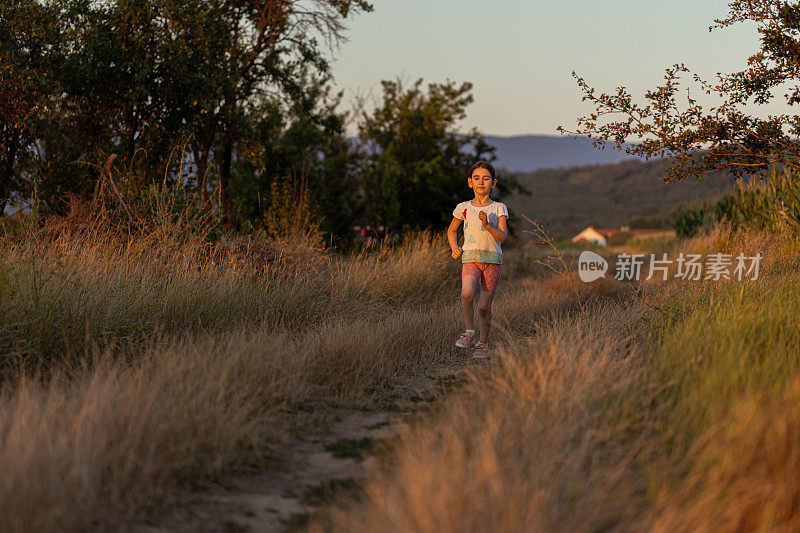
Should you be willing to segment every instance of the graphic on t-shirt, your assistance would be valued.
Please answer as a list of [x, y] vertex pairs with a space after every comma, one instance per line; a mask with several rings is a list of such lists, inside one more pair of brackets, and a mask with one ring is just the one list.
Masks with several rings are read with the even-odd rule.
[[500, 202], [493, 202], [487, 206], [477, 207], [468, 202], [462, 202], [454, 209], [453, 216], [464, 221], [464, 241], [462, 259], [462, 263], [475, 262], [502, 264], [502, 252], [500, 244], [482, 224], [479, 215], [482, 212], [486, 213], [487, 224], [498, 228], [500, 216], [508, 216], [507, 206]]

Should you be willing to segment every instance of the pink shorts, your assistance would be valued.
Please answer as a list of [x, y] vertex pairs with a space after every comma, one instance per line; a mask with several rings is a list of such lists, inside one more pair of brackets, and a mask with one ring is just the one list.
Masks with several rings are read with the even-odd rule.
[[501, 274], [501, 264], [474, 262], [467, 262], [462, 264], [462, 277], [469, 276], [480, 279], [480, 286], [482, 291], [486, 291], [493, 294], [497, 288]]

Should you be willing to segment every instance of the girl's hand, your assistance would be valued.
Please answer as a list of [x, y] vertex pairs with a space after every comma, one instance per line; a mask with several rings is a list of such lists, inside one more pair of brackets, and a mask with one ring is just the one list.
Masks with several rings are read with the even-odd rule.
[[485, 226], [489, 225], [488, 224], [487, 220], [487, 216], [485, 212], [481, 211], [480, 211], [478, 215], [482, 225]]
[[452, 249], [452, 250], [451, 254], [453, 258], [457, 258], [461, 256], [463, 252], [462, 248], [460, 247], [459, 247]]

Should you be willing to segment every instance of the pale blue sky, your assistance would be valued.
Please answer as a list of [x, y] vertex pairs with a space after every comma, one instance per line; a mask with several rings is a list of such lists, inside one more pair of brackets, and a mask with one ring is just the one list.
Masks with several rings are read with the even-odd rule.
[[621, 84], [638, 94], [662, 81], [664, 68], [680, 61], [709, 79], [716, 73], [740, 69], [758, 44], [755, 27], [742, 25], [707, 32], [710, 25], [728, 12], [726, 0], [573, 0], [569, 1], [511, 0], [373, 0], [375, 11], [350, 21], [347, 42], [335, 53], [334, 72], [337, 86], [345, 89], [345, 105], [349, 105], [355, 94], [379, 96], [379, 80], [400, 76], [409, 81], [422, 76], [426, 82], [450, 80], [473, 82], [475, 100], [461, 129], [475, 126], [484, 133], [502, 135], [531, 134], [555, 134], [557, 125], [574, 126], [575, 118], [591, 109], [580, 102], [580, 94], [570, 73], [573, 69], [597, 89], [610, 90]]

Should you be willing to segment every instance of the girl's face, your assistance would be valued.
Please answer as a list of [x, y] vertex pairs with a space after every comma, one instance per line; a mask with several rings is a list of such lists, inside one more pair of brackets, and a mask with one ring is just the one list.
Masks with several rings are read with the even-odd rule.
[[469, 187], [473, 189], [476, 194], [489, 194], [494, 185], [496, 184], [496, 180], [492, 179], [491, 174], [488, 169], [483, 168], [479, 168], [474, 170], [468, 182]]

